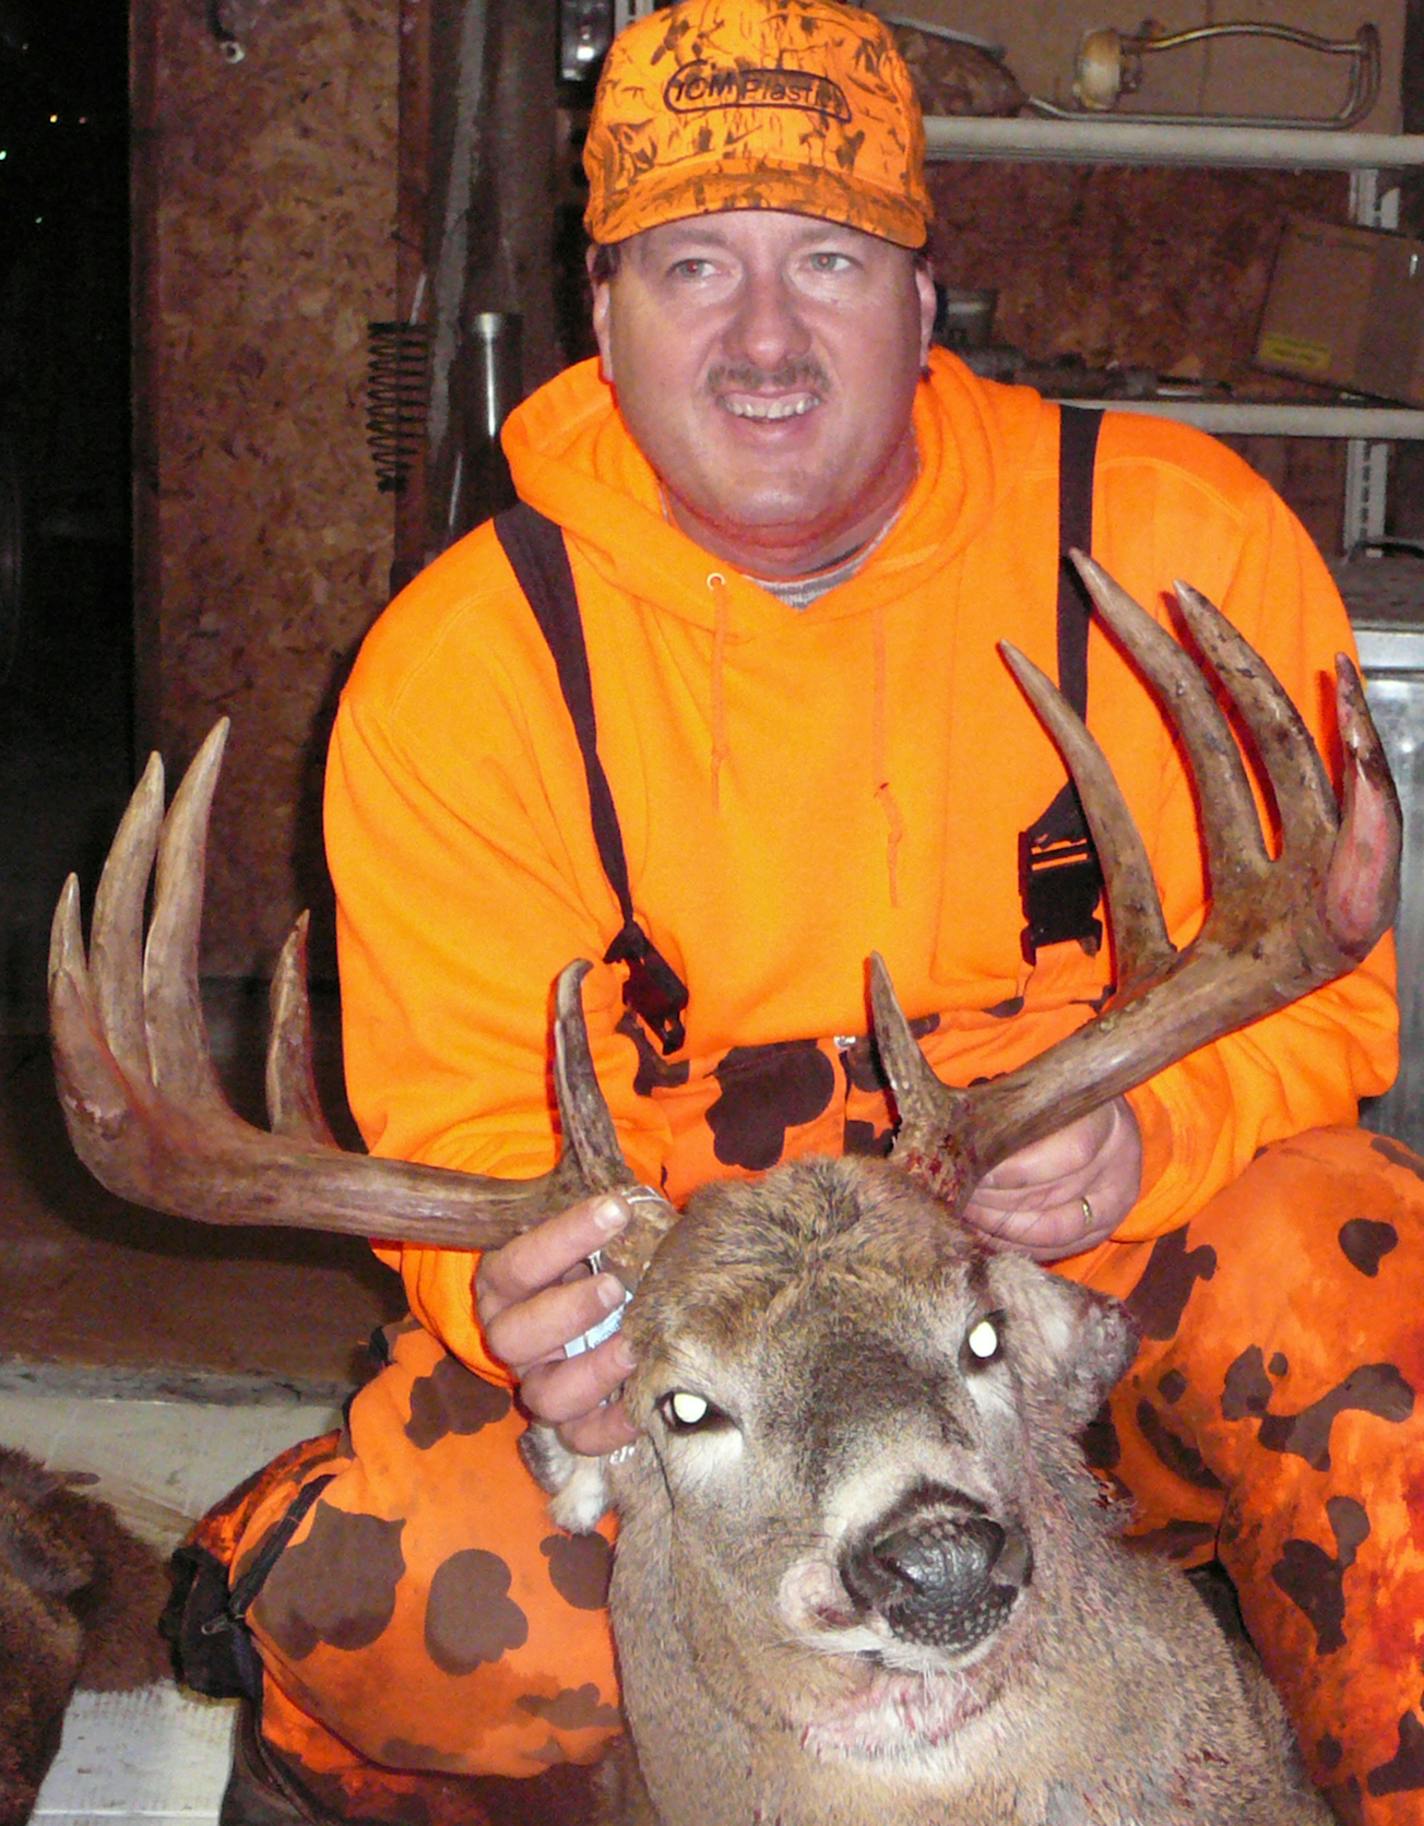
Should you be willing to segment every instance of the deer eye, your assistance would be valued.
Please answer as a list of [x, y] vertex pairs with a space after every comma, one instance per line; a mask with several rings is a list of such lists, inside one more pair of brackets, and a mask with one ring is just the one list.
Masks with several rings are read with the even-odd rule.
[[963, 1351], [965, 1367], [972, 1370], [986, 1367], [999, 1360], [1002, 1354], [1005, 1314], [1000, 1310], [979, 1317], [965, 1335]]
[[672, 1432], [686, 1434], [727, 1424], [727, 1417], [704, 1397], [690, 1390], [674, 1390], [661, 1397], [656, 1404], [661, 1417]]

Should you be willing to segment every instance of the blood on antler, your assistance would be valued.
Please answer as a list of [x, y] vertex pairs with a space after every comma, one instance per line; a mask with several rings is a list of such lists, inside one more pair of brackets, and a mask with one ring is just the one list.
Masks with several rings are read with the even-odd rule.
[[871, 959], [871, 994], [876, 1040], [901, 1116], [893, 1156], [955, 1209], [993, 1165], [1200, 1048], [1343, 974], [1364, 958], [1392, 921], [1398, 897], [1402, 821], [1395, 787], [1353, 663], [1337, 658], [1336, 702], [1345, 776], [1339, 805], [1314, 742], [1290, 699], [1262, 660], [1212, 604], [1184, 583], [1175, 590], [1187, 626], [1249, 731], [1271, 786], [1281, 831], [1279, 854], [1269, 852], [1238, 745], [1205, 677], [1190, 657], [1095, 561], [1073, 553], [1097, 610], [1151, 682], [1186, 751], [1195, 780], [1211, 889], [1211, 907], [1197, 938], [1179, 951], [1170, 940], [1146, 852], [1102, 751], [1056, 689], [1030, 661], [1006, 644], [1003, 655], [1068, 762], [1103, 867], [1118, 983], [1102, 1014], [1011, 1074], [961, 1091], [938, 1082], [910, 1031], [881, 959]]
[[[955, 1208], [994, 1163], [1213, 1040], [1282, 1006], [1358, 963], [1390, 922], [1397, 896], [1401, 814], [1354, 667], [1340, 661], [1337, 704], [1346, 775], [1340, 807], [1308, 731], [1263, 662], [1208, 602], [1183, 585], [1177, 592], [1193, 635], [1250, 730], [1270, 780], [1283, 833], [1279, 855], [1268, 853], [1236, 743], [1197, 665], [1095, 563], [1077, 559], [1100, 612], [1157, 690], [1188, 754], [1197, 785], [1214, 901], [1198, 937], [1180, 952], [1170, 942], [1144, 848], [1101, 751], [1055, 688], [1022, 656], [1006, 647], [1006, 659], [1068, 760], [1105, 870], [1119, 988], [1102, 1016], [1010, 1075], [963, 1091], [939, 1083], [917, 1046], [878, 957], [871, 964], [875, 1036], [901, 1115], [894, 1156]], [[208, 1052], [196, 974], [206, 832], [227, 726], [212, 731], [163, 817], [163, 769], [154, 756], [118, 830], [98, 891], [86, 961], [75, 879], [68, 880], [55, 913], [50, 965], [51, 1032], [61, 1099], [74, 1147], [96, 1177], [122, 1198], [211, 1223], [301, 1226], [439, 1246], [491, 1248], [579, 1198], [631, 1183], [592, 1064], [580, 997], [584, 961], [563, 970], [555, 991], [555, 1086], [565, 1150], [557, 1167], [537, 1181], [511, 1181], [341, 1152], [322, 1122], [311, 1077], [301, 921], [275, 977], [267, 1078], [271, 1134], [241, 1121], [225, 1100]], [[667, 1208], [645, 1203], [605, 1257], [633, 1287], [667, 1223]], [[156, 858], [154, 907], [145, 944], [142, 908]]]

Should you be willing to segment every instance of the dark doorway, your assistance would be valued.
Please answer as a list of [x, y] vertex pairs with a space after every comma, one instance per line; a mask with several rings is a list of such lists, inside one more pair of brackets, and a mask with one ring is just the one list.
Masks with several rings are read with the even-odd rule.
[[12, 1032], [42, 1020], [44, 953], [48, 913], [66, 871], [78, 867], [91, 887], [95, 859], [126, 793], [131, 771], [132, 611], [129, 522], [129, 244], [126, 17], [123, 7], [93, 5], [91, 0], [0, 0], [0, 682], [0, 986], [6, 1027]]

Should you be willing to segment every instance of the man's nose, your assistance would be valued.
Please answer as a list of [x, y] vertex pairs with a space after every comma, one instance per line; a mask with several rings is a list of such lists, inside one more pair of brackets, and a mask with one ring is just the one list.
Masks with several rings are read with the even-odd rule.
[[806, 353], [811, 337], [793, 289], [779, 273], [750, 274], [744, 282], [737, 309], [727, 331], [728, 355], [768, 370]]

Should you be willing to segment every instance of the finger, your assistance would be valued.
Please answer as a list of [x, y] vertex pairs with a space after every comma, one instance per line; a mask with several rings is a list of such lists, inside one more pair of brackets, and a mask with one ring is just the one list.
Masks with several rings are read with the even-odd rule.
[[477, 1297], [481, 1320], [487, 1326], [498, 1311], [556, 1283], [578, 1263], [602, 1247], [628, 1223], [631, 1209], [622, 1198], [615, 1194], [586, 1199], [541, 1222], [482, 1258], [477, 1278]]
[[633, 1354], [624, 1340], [617, 1336], [574, 1358], [533, 1366], [521, 1381], [520, 1394], [524, 1406], [535, 1419], [548, 1425], [563, 1426], [580, 1421], [616, 1393], [633, 1368]]
[[1040, 1214], [1031, 1218], [996, 1215], [991, 1223], [983, 1224], [972, 1218], [975, 1225], [1003, 1246], [1028, 1254], [1038, 1260], [1051, 1261], [1077, 1252], [1084, 1247], [1081, 1220], [1065, 1222], [1056, 1214]]
[[623, 1403], [619, 1401], [598, 1409], [577, 1422], [568, 1424], [558, 1430], [560, 1439], [571, 1451], [592, 1456], [604, 1456], [634, 1442], [639, 1437], [638, 1430], [629, 1420]]
[[1111, 1120], [1100, 1111], [1093, 1111], [1087, 1116], [1011, 1155], [985, 1176], [984, 1185], [992, 1187], [1028, 1188], [1060, 1181], [1090, 1167], [1108, 1132]]
[[615, 1275], [607, 1272], [558, 1283], [506, 1307], [484, 1322], [485, 1339], [491, 1351], [524, 1379], [532, 1366], [551, 1358], [561, 1358], [566, 1344], [599, 1325], [625, 1299], [625, 1291]]
[[1111, 1153], [1121, 1132], [1133, 1121], [1122, 1099], [1114, 1099], [1008, 1157], [985, 1176], [980, 1189], [1055, 1187], [1055, 1182], [1068, 1182], [1073, 1176], [1094, 1174], [1105, 1151]]

